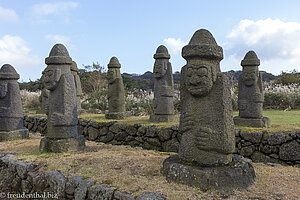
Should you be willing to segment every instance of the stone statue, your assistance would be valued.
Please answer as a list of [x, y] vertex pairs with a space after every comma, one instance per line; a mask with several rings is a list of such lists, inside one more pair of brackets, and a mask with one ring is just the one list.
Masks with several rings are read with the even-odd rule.
[[263, 91], [263, 85], [261, 73], [259, 71], [258, 66], [260, 65], [260, 61], [254, 51], [249, 51], [245, 56], [241, 63], [243, 67], [243, 71], [239, 78], [238, 87], [239, 85], [238, 96], [238, 101], [239, 117], [235, 117], [234, 120], [235, 125], [257, 127], [266, 127], [270, 126], [270, 122], [269, 118], [262, 116], [264, 96]]
[[153, 72], [154, 74], [154, 97], [153, 102], [154, 114], [150, 116], [150, 121], [155, 122], [169, 122], [175, 120], [174, 109], [174, 91], [173, 76], [171, 63], [169, 62], [170, 56], [166, 47], [162, 45], [157, 48], [156, 54], [153, 55], [155, 60]]
[[108, 112], [104, 116], [108, 119], [121, 119], [125, 118], [128, 114], [125, 110], [125, 94], [123, 80], [120, 71], [121, 65], [116, 57], [112, 57], [108, 65], [108, 70], [107, 74], [108, 82], [108, 97], [107, 95], [108, 101]]
[[40, 105], [40, 110], [39, 110], [35, 113], [40, 114], [46, 114], [46, 108], [48, 105], [49, 93], [51, 92], [47, 89], [46, 89], [44, 81], [44, 72], [43, 70], [42, 75], [40, 80], [41, 88], [41, 94], [39, 98], [39, 100], [41, 107]]
[[0, 141], [20, 139], [28, 138], [29, 134], [28, 129], [24, 129], [23, 122], [23, 118], [22, 105], [21, 96], [19, 88], [19, 85], [17, 81], [19, 79], [19, 75], [16, 71], [12, 66], [8, 64], [4, 64], [0, 70]]
[[77, 126], [78, 122], [77, 109], [77, 104], [76, 91], [74, 77], [71, 72], [70, 68], [72, 64], [72, 60], [65, 46], [61, 44], [56, 44], [52, 49], [49, 56], [44, 60], [47, 66], [44, 72], [44, 81], [46, 89], [50, 90], [48, 108], [46, 109], [47, 115], [47, 136], [40, 141], [40, 151], [45, 152], [62, 152], [83, 150], [85, 147], [85, 140], [82, 135], [78, 135]]
[[81, 99], [83, 95], [81, 84], [80, 78], [78, 74], [79, 69], [78, 71], [77, 65], [75, 61], [73, 61], [71, 67], [71, 71], [74, 77], [76, 90], [77, 102], [77, 108], [79, 112], [81, 109]]
[[[213, 36], [208, 30], [202, 29], [195, 32], [188, 45], [182, 48], [182, 57], [188, 61], [181, 71], [180, 87], [181, 111], [179, 130], [182, 134], [182, 138], [180, 143], [178, 156], [171, 156], [164, 161], [162, 172], [167, 176], [167, 180], [179, 182], [200, 187], [204, 189], [218, 189], [241, 188], [247, 187], [252, 182], [255, 176], [253, 168], [250, 164], [242, 161], [232, 160], [232, 156], [235, 146], [235, 138], [233, 126], [232, 106], [230, 89], [231, 87], [231, 82], [227, 76], [221, 73], [220, 66], [220, 62], [223, 58], [223, 51], [222, 47], [218, 46]], [[239, 162], [239, 167], [232, 167], [232, 163]]]
[[223, 50], [216, 42], [211, 33], [205, 30], [199, 30], [193, 36], [189, 44], [182, 49], [182, 56], [187, 60], [187, 64], [181, 69], [181, 86], [180, 91], [181, 105], [180, 128], [183, 135], [179, 149], [179, 157], [186, 162], [195, 162], [202, 165], [213, 165], [228, 164], [232, 160], [231, 155], [234, 150], [235, 144], [235, 140], [233, 132], [233, 123], [231, 97], [230, 89], [231, 85], [228, 77], [222, 74], [220, 68], [220, 62], [223, 58]]

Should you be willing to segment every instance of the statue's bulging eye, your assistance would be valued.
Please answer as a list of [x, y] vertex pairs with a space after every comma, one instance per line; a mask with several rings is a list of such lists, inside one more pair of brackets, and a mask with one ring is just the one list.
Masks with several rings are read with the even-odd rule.
[[193, 74], [193, 70], [194, 71], [192, 68], [188, 68], [187, 73], [187, 74], [190, 78]]
[[202, 76], [207, 76], [208, 72], [207, 68], [202, 67], [197, 70], [197, 75]]

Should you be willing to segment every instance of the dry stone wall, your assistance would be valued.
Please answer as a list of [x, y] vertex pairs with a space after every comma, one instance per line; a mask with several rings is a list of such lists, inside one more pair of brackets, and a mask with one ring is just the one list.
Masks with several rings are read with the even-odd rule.
[[[135, 147], [141, 147], [145, 149], [149, 149], [168, 152], [178, 152], [179, 143], [181, 139], [181, 135], [178, 130], [177, 126], [161, 128], [154, 126], [146, 126], [138, 124], [133, 125], [121, 124], [114, 121], [105, 123], [101, 122], [97, 122], [80, 118], [78, 124], [78, 133], [84, 135], [87, 140], [112, 144], [117, 145], [129, 145]], [[282, 133], [269, 133], [265, 131], [252, 133], [244, 132], [235, 129], [236, 148], [234, 152], [251, 159], [255, 162], [277, 163], [285, 165], [295, 165], [300, 167], [300, 132]], [[30, 132], [38, 132], [45, 136], [47, 129], [47, 118], [36, 116], [24, 116], [24, 126], [29, 129]]]
[[99, 184], [97, 185], [95, 181], [91, 179], [86, 179], [81, 176], [73, 176], [67, 179], [60, 171], [52, 171], [44, 172], [38, 170], [38, 166], [34, 164], [17, 160], [17, 156], [12, 154], [0, 153], [0, 183], [1, 199], [6, 197], [10, 200], [9, 195], [19, 195], [20, 199], [26, 198], [31, 199], [73, 199], [82, 200], [86, 199], [90, 200], [101, 199], [124, 200], [148, 200], [146, 199], [162, 200], [167, 199], [167, 197], [158, 192], [145, 193], [135, 197], [128, 193], [122, 191], [118, 191], [116, 188], [106, 184]]

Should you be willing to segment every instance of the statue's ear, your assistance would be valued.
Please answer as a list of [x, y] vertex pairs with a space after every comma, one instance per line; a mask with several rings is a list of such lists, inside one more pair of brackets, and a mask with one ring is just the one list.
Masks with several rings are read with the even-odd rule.
[[216, 82], [217, 78], [217, 71], [215, 66], [211, 66], [211, 70], [213, 82]]
[[0, 98], [4, 98], [6, 95], [8, 90], [7, 83], [0, 83]]
[[55, 69], [54, 74], [54, 78], [55, 82], [58, 82], [61, 76], [61, 69]]

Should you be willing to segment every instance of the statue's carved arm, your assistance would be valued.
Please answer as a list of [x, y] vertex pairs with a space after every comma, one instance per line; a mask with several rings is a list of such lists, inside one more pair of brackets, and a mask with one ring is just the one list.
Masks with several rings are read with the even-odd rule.
[[211, 128], [204, 127], [200, 127], [198, 131], [195, 134], [195, 136], [196, 140], [195, 140], [197, 148], [203, 150], [211, 150], [225, 154], [227, 153], [228, 154], [232, 153], [233, 151], [234, 146], [230, 143], [232, 143], [232, 141], [228, 141], [227, 137], [226, 139], [226, 134], [212, 130]]
[[161, 92], [161, 96], [171, 97], [175, 96], [174, 95], [173, 87], [168, 85], [162, 85]]
[[193, 128], [195, 123], [194, 122], [193, 116], [191, 115], [183, 114], [180, 119], [180, 122], [179, 131], [182, 133], [186, 132], [192, 129]]
[[257, 103], [263, 103], [264, 99], [263, 101], [263, 94], [259, 93], [255, 93], [252, 97], [254, 102]]
[[241, 110], [245, 110], [247, 107], [247, 100], [241, 99], [239, 99], [238, 102], [238, 109]]

